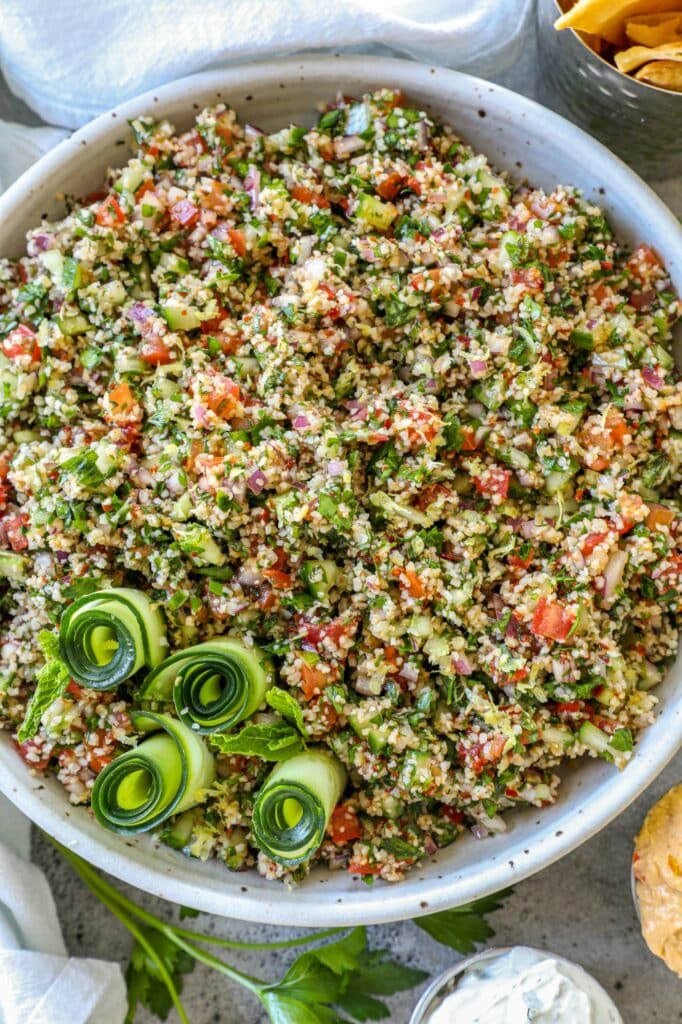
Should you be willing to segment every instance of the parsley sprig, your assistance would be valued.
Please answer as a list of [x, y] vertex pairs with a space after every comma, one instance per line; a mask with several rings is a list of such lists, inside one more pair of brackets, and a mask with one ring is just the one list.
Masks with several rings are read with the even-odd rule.
[[[156, 917], [119, 891], [77, 855], [51, 840], [93, 893], [131, 933], [134, 943], [126, 975], [129, 1006], [125, 1024], [132, 1024], [138, 1007], [144, 1006], [163, 1021], [174, 1007], [182, 1024], [191, 1024], [180, 998], [184, 976], [200, 962], [251, 991], [267, 1012], [273, 1024], [345, 1024], [386, 1019], [391, 1013], [382, 998], [417, 986], [429, 976], [424, 972], [389, 959], [386, 951], [368, 949], [366, 927], [332, 928], [273, 943], [247, 943], [199, 933]], [[422, 917], [414, 922], [435, 940], [466, 954], [494, 933], [483, 915], [499, 908], [510, 890], [455, 909]], [[272, 983], [250, 976], [203, 948], [207, 945], [232, 950], [270, 950], [309, 946], [331, 937], [335, 940], [303, 951], [278, 982]], [[196, 912], [182, 908], [179, 917], [196, 916]]]

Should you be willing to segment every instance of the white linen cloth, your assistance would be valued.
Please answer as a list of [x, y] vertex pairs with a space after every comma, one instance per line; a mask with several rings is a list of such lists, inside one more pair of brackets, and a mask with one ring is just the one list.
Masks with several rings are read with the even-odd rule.
[[521, 51], [535, 0], [145, 0], [0, 0], [0, 65], [10, 88], [48, 123], [70, 128], [78, 127], [102, 111], [159, 84], [211, 67], [294, 52], [326, 49], [391, 52], [484, 75], [508, 67]]
[[0, 909], [0, 1024], [122, 1024], [126, 1011], [126, 992], [120, 965], [99, 960], [69, 957], [64, 944], [50, 887], [42, 871], [30, 862], [30, 822], [0, 794]]

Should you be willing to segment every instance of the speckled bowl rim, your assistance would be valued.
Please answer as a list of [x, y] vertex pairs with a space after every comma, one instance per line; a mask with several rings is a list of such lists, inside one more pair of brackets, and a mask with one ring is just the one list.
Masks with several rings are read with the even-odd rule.
[[[378, 923], [409, 918], [455, 906], [516, 883], [557, 860], [594, 835], [627, 807], [663, 769], [682, 743], [682, 666], [679, 661], [659, 691], [662, 698], [655, 723], [643, 733], [632, 762], [621, 775], [600, 761], [569, 768], [558, 802], [540, 813], [533, 807], [510, 816], [508, 832], [477, 843], [469, 835], [425, 861], [397, 885], [378, 883], [369, 888], [347, 873], [317, 869], [295, 889], [266, 881], [253, 869], [243, 873], [228, 872], [221, 864], [186, 859], [148, 835], [125, 839], [102, 830], [85, 810], [69, 805], [58, 780], [30, 776], [6, 733], [0, 736], [0, 788], [38, 826], [97, 867], [152, 894], [207, 912], [257, 922], [311, 927]], [[234, 104], [243, 116], [258, 122], [258, 101], [276, 108], [278, 95], [304, 105], [309, 119], [315, 104], [338, 91], [356, 93], [383, 85], [398, 87], [451, 121], [474, 145], [482, 147], [498, 165], [551, 188], [559, 180], [580, 185], [606, 206], [620, 234], [632, 241], [647, 240], [663, 255], [678, 291], [682, 293], [682, 226], [647, 185], [605, 148], [569, 122], [532, 101], [493, 84], [446, 69], [391, 58], [329, 55], [291, 58], [207, 72], [173, 82], [124, 103], [85, 126], [46, 155], [0, 197], [0, 252], [19, 251], [18, 232], [37, 223], [41, 212], [50, 209], [55, 191], [86, 183], [84, 165], [94, 162], [99, 174], [88, 172], [92, 187], [108, 161], [126, 157], [124, 121], [147, 112], [189, 120], [197, 100], [207, 104], [222, 98]]]

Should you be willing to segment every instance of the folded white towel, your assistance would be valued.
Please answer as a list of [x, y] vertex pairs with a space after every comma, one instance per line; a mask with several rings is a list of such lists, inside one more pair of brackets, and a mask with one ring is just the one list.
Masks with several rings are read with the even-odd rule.
[[125, 985], [119, 965], [101, 960], [70, 958], [64, 944], [51, 891], [44, 874], [30, 862], [30, 823], [0, 794], [0, 833], [6, 841], [0, 842], [0, 1024], [122, 1024], [126, 1011]]
[[0, 64], [11, 89], [48, 123], [73, 128], [123, 100], [175, 78], [222, 64], [314, 49], [381, 50], [482, 74], [502, 71], [519, 56], [535, 0], [305, 0], [135, 0], [59, 0], [58, 4], [37, 0], [0, 0]]

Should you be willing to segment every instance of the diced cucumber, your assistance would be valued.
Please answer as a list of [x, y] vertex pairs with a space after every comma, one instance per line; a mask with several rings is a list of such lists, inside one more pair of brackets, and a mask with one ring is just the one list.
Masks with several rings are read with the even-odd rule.
[[216, 543], [207, 527], [199, 523], [185, 523], [175, 522], [172, 526], [172, 531], [181, 550], [191, 555], [199, 564], [216, 565], [221, 565], [225, 563], [226, 557]]
[[356, 216], [377, 229], [383, 231], [388, 229], [397, 215], [398, 211], [395, 205], [389, 202], [385, 202], [367, 193], [361, 193], [356, 210]]
[[[584, 722], [580, 728], [578, 735], [579, 741], [599, 755], [607, 759], [622, 763], [626, 759], [632, 748], [632, 737], [628, 730], [619, 728], [612, 737], [590, 722]], [[624, 737], [627, 742], [618, 744], [617, 742]]]
[[423, 638], [427, 638], [433, 636], [433, 622], [430, 616], [424, 615], [413, 615], [408, 621], [406, 627], [407, 632], [414, 637]]
[[432, 757], [427, 751], [411, 750], [405, 756], [399, 778], [400, 784], [407, 790], [413, 792], [425, 792], [430, 789], [433, 783], [433, 776]]
[[0, 576], [15, 581], [19, 581], [24, 580], [29, 563], [29, 558], [12, 552], [4, 551], [0, 551]]
[[171, 273], [179, 275], [188, 273], [190, 269], [189, 263], [187, 259], [171, 252], [162, 252], [159, 261], [159, 265]]
[[63, 335], [68, 337], [84, 333], [94, 329], [92, 325], [83, 314], [78, 313], [70, 315], [55, 317], [55, 321]]
[[40, 435], [37, 431], [22, 429], [14, 432], [12, 436], [16, 444], [20, 444], [29, 443], [40, 439]]
[[51, 249], [43, 253], [41, 259], [43, 264], [55, 283], [61, 284], [64, 259], [62, 252], [56, 249]]
[[116, 371], [121, 374], [126, 373], [142, 373], [149, 369], [149, 365], [139, 358], [129, 354], [124, 351], [120, 351], [116, 353], [114, 362]]
[[568, 436], [574, 433], [578, 426], [586, 408], [586, 403], [579, 401], [569, 401], [559, 406], [560, 412], [560, 417], [557, 423], [556, 430], [562, 436]]
[[425, 514], [414, 508], [402, 506], [384, 492], [379, 491], [370, 495], [370, 500], [371, 504], [381, 511], [388, 518], [394, 518], [399, 517], [420, 526], [427, 527], [432, 525], [432, 520]]
[[542, 725], [542, 738], [543, 742], [556, 745], [567, 746], [571, 744], [573, 740], [573, 733], [568, 727], [555, 724]]
[[308, 560], [301, 566], [301, 576], [309, 591], [317, 600], [325, 601], [328, 597], [329, 591], [336, 583], [338, 576], [338, 570], [336, 564], [330, 560]]
[[652, 350], [657, 362], [665, 369], [668, 370], [672, 369], [675, 365], [672, 353], [659, 344], [655, 344]]
[[382, 752], [388, 745], [390, 735], [394, 727], [390, 723], [382, 722], [364, 722], [362, 718], [359, 714], [354, 714], [349, 716], [348, 720], [353, 730], [359, 737], [367, 742], [372, 752], [377, 754]]
[[190, 305], [184, 303], [177, 299], [169, 299], [160, 305], [160, 312], [166, 321], [171, 330], [176, 331], [180, 330], [185, 331], [191, 331], [201, 326], [202, 318], [198, 310]]
[[562, 468], [556, 468], [549, 473], [545, 480], [545, 490], [550, 495], [556, 494], [563, 490], [570, 482], [580, 468], [578, 461], [572, 457], [567, 457], [566, 460], [567, 465]]
[[138, 159], [133, 159], [129, 163], [122, 171], [119, 177], [113, 186], [116, 191], [120, 193], [125, 192], [133, 193], [139, 188], [147, 173], [147, 167]]
[[192, 510], [192, 502], [189, 493], [185, 492], [173, 504], [170, 515], [177, 522], [183, 522], [190, 518]]
[[504, 400], [506, 387], [502, 377], [493, 377], [478, 382], [472, 390], [476, 398], [491, 411], [497, 410], [502, 404]]
[[197, 815], [196, 809], [191, 809], [178, 816], [172, 823], [164, 827], [159, 836], [161, 842], [175, 850], [183, 850], [188, 844], [192, 835]]

